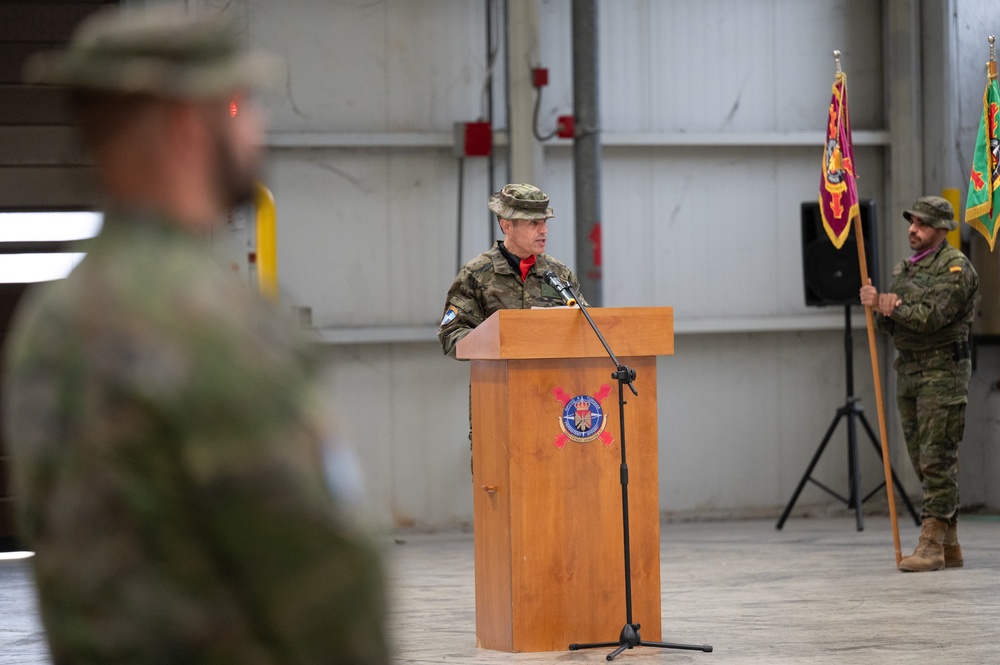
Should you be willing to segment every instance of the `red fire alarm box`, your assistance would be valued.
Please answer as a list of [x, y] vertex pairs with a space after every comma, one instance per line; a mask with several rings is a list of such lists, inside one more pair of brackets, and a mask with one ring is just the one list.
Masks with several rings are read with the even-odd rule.
[[574, 138], [575, 134], [575, 120], [573, 115], [565, 115], [557, 117], [557, 124], [556, 133], [559, 138]]
[[474, 122], [458, 122], [454, 124], [454, 151], [457, 157], [471, 157], [490, 156], [492, 149], [492, 134], [490, 122], [476, 121]]

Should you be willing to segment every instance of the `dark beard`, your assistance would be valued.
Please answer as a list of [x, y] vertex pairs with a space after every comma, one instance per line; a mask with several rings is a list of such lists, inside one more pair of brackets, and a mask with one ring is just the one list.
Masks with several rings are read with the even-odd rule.
[[229, 210], [251, 203], [255, 196], [258, 177], [256, 164], [248, 165], [240, 165], [237, 159], [231, 141], [227, 140], [227, 136], [222, 130], [215, 132], [215, 185], [217, 194], [221, 203]]

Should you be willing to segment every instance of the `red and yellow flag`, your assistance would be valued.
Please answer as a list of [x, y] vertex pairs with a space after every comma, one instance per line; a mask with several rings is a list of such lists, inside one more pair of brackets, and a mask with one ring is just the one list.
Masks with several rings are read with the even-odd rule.
[[983, 99], [983, 111], [975, 148], [966, 205], [965, 221], [985, 237], [992, 252], [998, 231], [997, 221], [1000, 216], [1000, 127], [998, 127], [998, 113], [1000, 113], [1000, 91], [998, 87], [996, 75], [996, 63], [991, 61], [990, 73]]
[[850, 232], [851, 220], [860, 215], [855, 177], [854, 160], [849, 117], [846, 74], [838, 71], [832, 90], [832, 96], [829, 108], [819, 196], [819, 204], [824, 227], [831, 241], [837, 249], [841, 248]]

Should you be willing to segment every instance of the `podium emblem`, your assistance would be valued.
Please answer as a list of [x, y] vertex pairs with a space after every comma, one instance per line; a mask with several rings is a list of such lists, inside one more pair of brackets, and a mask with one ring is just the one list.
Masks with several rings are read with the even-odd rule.
[[601, 403], [611, 392], [611, 387], [603, 383], [594, 395], [581, 395], [571, 396], [558, 386], [552, 392], [556, 399], [564, 405], [559, 421], [561, 433], [555, 437], [554, 445], [561, 450], [569, 440], [579, 443], [586, 443], [599, 438], [607, 447], [614, 441], [613, 437], [605, 431], [606, 419]]

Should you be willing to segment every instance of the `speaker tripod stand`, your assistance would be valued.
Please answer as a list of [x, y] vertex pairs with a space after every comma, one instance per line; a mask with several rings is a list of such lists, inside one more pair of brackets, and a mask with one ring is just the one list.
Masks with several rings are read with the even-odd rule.
[[[776, 529], [781, 530], [794, 505], [807, 482], [811, 481], [827, 493], [854, 508], [856, 520], [856, 529], [861, 532], [864, 528], [862, 504], [869, 499], [885, 486], [885, 480], [868, 494], [862, 497], [860, 485], [860, 466], [857, 448], [857, 422], [860, 422], [879, 456], [882, 460], [882, 451], [877, 438], [867, 420], [859, 403], [860, 399], [854, 396], [853, 365], [853, 338], [851, 330], [851, 305], [844, 305], [845, 317], [844, 347], [845, 353], [846, 396], [844, 405], [838, 409], [818, 448], [776, 525]], [[812, 473], [822, 454], [842, 418], [847, 418], [849, 482], [850, 492], [848, 497], [844, 497], [824, 484], [812, 477]], [[916, 525], [921, 527], [921, 521], [895, 473], [890, 467], [893, 484], [906, 506]]]

